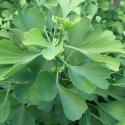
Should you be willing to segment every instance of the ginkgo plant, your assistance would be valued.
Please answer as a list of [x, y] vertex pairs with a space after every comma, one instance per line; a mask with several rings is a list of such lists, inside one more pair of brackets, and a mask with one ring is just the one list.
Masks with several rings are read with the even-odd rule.
[[[22, 0], [18, 1], [13, 0], [9, 1], [0, 1], [1, 16], [0, 21], [0, 89], [0, 125], [77, 125], [124, 125], [125, 123], [125, 85], [124, 83], [125, 79], [124, 68], [125, 64], [124, 62], [125, 58], [124, 41], [124, 11], [123, 6], [125, 6], [125, 2], [121, 0], [119, 7], [115, 7], [114, 2], [106, 0], [105, 1], [89, 0]], [[109, 16], [112, 13], [119, 14], [119, 18], [108, 17], [107, 12]]]

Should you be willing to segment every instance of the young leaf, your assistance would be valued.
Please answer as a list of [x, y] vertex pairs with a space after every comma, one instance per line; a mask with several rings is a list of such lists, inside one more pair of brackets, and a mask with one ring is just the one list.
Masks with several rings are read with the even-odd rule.
[[37, 90], [38, 93], [40, 97], [43, 101], [51, 101], [55, 98], [57, 94], [57, 90], [56, 83], [54, 80], [54, 79], [50, 73], [46, 71], [42, 71], [44, 72], [40, 72], [36, 80]]
[[84, 0], [76, 0], [78, 1], [74, 0], [58, 0], [59, 3], [62, 9], [63, 13], [63, 17], [65, 18], [74, 8], [82, 2], [86, 1]]
[[[43, 57], [49, 60], [51, 60], [57, 55], [61, 52], [63, 51], [63, 43], [61, 42], [60, 44], [55, 47], [56, 46], [51, 46], [47, 48], [42, 50], [42, 53]], [[50, 53], [51, 53], [51, 54], [50, 55]]]
[[63, 87], [59, 85], [58, 86], [58, 92], [63, 108], [65, 114], [68, 119], [74, 121], [80, 119], [81, 116], [82, 118], [82, 114], [87, 110], [87, 105], [84, 98], [77, 93], [74, 92]]
[[[72, 74], [76, 74], [76, 78], [77, 76], [79, 77], [75, 79], [75, 81], [73, 81], [74, 84], [78, 86], [77, 84], [80, 84], [75, 82], [77, 81], [76, 80], [78, 81], [79, 82], [77, 79], [81, 77], [82, 76], [83, 76], [82, 79], [86, 78], [84, 79], [88, 82], [90, 82], [88, 83], [92, 86], [90, 87], [95, 87], [91, 84], [94, 84], [98, 87], [104, 89], [108, 89], [109, 84], [107, 80], [106, 79], [110, 78], [110, 72], [109, 70], [104, 68], [100, 66], [95, 63], [91, 63], [81, 66], [75, 66], [69, 65], [69, 73], [72, 80], [74, 80], [74, 77], [73, 79], [72, 76], [73, 78]], [[91, 91], [89, 90], [87, 91], [91, 92], [92, 90]], [[87, 82], [86, 84], [88, 84]], [[93, 89], [94, 91], [94, 88]]]
[[0, 101], [0, 123], [1, 123], [5, 122], [9, 114], [10, 110], [10, 103], [8, 99], [4, 99]]
[[74, 27], [80, 22], [81, 18], [82, 17], [77, 16], [73, 22], [70, 22], [67, 18], [63, 18], [57, 17], [57, 18], [62, 25], [64, 29], [64, 31], [66, 31]]
[[39, 55], [41, 54], [31, 54], [25, 53], [20, 50], [9, 41], [7, 40], [2, 40], [0, 43], [0, 64], [6, 64], [21, 63], [25, 63], [29, 62], [35, 58]]
[[36, 46], [45, 47], [49, 47], [50, 45], [42, 36], [40, 32], [37, 28], [34, 28], [32, 29], [24, 35], [24, 39], [25, 39], [23, 42], [24, 45], [27, 46]]

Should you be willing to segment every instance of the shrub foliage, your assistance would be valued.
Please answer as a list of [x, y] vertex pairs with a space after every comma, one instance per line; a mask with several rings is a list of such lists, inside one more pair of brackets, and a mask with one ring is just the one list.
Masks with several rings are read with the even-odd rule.
[[7, 0], [0, 0], [0, 125], [125, 125], [125, 55], [124, 44], [125, 32], [125, 4], [124, 0], [46, 0]]

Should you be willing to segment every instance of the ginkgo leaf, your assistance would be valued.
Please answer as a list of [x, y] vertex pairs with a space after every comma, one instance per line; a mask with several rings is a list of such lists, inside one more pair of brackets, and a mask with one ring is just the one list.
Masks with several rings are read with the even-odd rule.
[[14, 94], [17, 100], [22, 103], [27, 103], [34, 104], [34, 105], [38, 104], [42, 101], [39, 96], [37, 92], [36, 85], [34, 84], [27, 83], [29, 84], [20, 84], [15, 86], [14, 89]]
[[[98, 87], [104, 89], [108, 89], [109, 84], [107, 80], [106, 79], [110, 78], [110, 71], [107, 69], [100, 66], [95, 63], [91, 63], [81, 66], [75, 66], [69, 65], [69, 73], [72, 80], [73, 80], [75, 79], [71, 77], [74, 77], [72, 76], [73, 72], [75, 74], [77, 74], [76, 77], [75, 81], [72, 82], [78, 87], [80, 85], [77, 85], [79, 81], [76, 83], [76, 80], [79, 79], [80, 77], [83, 79], [85, 78], [86, 81], [90, 83], [89, 84], [93, 87], [92, 83], [93, 84], [94, 84]], [[81, 77], [82, 75], [84, 77]], [[77, 77], [78, 75], [78, 78]]]
[[2, 123], [6, 121], [10, 111], [10, 104], [9, 100], [5, 98], [6, 99], [1, 100], [0, 103], [0, 123]]
[[58, 86], [58, 92], [63, 108], [65, 114], [68, 119], [74, 121], [80, 119], [81, 116], [82, 118], [82, 114], [87, 110], [87, 105], [84, 98], [77, 93], [68, 89], [65, 88], [59, 85]]
[[88, 80], [88, 79], [81, 75], [76, 73], [77, 72], [72, 71], [72, 69], [69, 69], [69, 75], [74, 85], [80, 90], [84, 91], [86, 93], [91, 94], [96, 88], [96, 86]]
[[40, 72], [36, 80], [37, 90], [38, 93], [40, 97], [43, 101], [51, 101], [56, 97], [57, 93], [56, 82], [55, 83], [54, 79], [50, 73], [46, 71], [42, 71], [44, 72]]
[[69, 120], [73, 120], [74, 121], [80, 118], [82, 115], [87, 109], [87, 105], [84, 98], [77, 93], [68, 89], [65, 88], [61, 86], [57, 83], [56, 82], [53, 77], [49, 72], [45, 71], [41, 72], [40, 72], [37, 78], [36, 83], [37, 87], [37, 91], [41, 99], [45, 101], [51, 101], [56, 97], [57, 93], [58, 93], [61, 100], [62, 105], [64, 110], [64, 112], [66, 116]]
[[24, 35], [25, 40], [23, 42], [24, 45], [27, 46], [36, 46], [45, 47], [49, 47], [50, 45], [42, 36], [40, 32], [37, 28], [34, 28], [32, 29]]
[[15, 65], [4, 69], [0, 70], [0, 80], [3, 80], [11, 76], [25, 66], [27, 63], [19, 63]]
[[74, 49], [78, 51], [79, 51], [84, 54], [99, 53], [125, 53], [125, 51], [122, 49], [123, 47], [122, 43], [118, 40], [115, 40], [115, 37], [111, 31], [105, 30], [107, 31], [104, 31], [100, 36], [99, 35], [97, 39], [88, 45], [84, 47], [80, 48], [82, 47], [79, 48], [68, 46], [67, 47]]
[[91, 53], [89, 54], [85, 54], [88, 58], [96, 62], [100, 65], [104, 67], [112, 70], [117, 71], [119, 70], [120, 62], [114, 58], [113, 58], [109, 56], [102, 55], [98, 53]]
[[64, 29], [64, 31], [66, 31], [74, 27], [80, 22], [81, 18], [82, 17], [77, 16], [73, 22], [69, 21], [67, 18], [63, 18], [57, 17], [57, 18], [62, 25]]
[[24, 13], [23, 13], [20, 11], [18, 11], [19, 20], [16, 21], [18, 22], [22, 21], [21, 22], [25, 29], [27, 31], [31, 30], [33, 28], [38, 28], [42, 34], [42, 32], [44, 27], [45, 21], [45, 17], [43, 13], [43, 12], [38, 9], [34, 7], [35, 8], [31, 8], [29, 9], [24, 11]]
[[62, 41], [59, 45], [55, 46], [51, 46], [47, 48], [42, 50], [42, 53], [43, 57], [49, 60], [51, 60], [57, 55], [61, 52], [63, 51], [63, 45]]
[[74, 8], [82, 2], [86, 1], [84, 0], [58, 0], [59, 3], [62, 9], [63, 13], [63, 17], [65, 18]]
[[87, 54], [88, 53], [97, 53], [95, 52], [100, 53], [108, 53], [106, 52], [111, 53], [124, 53], [125, 51], [121, 48], [123, 47], [121, 42], [117, 40], [115, 40], [115, 37], [111, 31], [106, 30], [106, 31], [103, 32], [97, 39], [87, 46], [79, 49], [79, 51], [80, 51]]
[[77, 47], [82, 47], [82, 46], [84, 42], [83, 38], [84, 38], [88, 30], [89, 30], [88, 27], [90, 27], [90, 19], [86, 17], [82, 17], [78, 24], [73, 28], [69, 30], [68, 31], [69, 44], [72, 46]]
[[18, 49], [14, 44], [7, 40], [2, 40], [0, 43], [0, 64], [10, 64], [21, 63], [25, 63], [29, 62], [41, 54], [42, 53], [37, 54], [33, 54], [25, 53]]
[[34, 116], [30, 113], [26, 111], [24, 104], [17, 106], [16, 109], [15, 115], [12, 119], [10, 123], [10, 125], [16, 125], [14, 124], [19, 125], [34, 125], [35, 124], [35, 120]]
[[99, 107], [100, 107], [107, 113], [117, 120], [120, 121], [122, 121], [125, 115], [125, 104], [117, 100], [114, 100], [116, 101], [112, 101], [107, 103], [98, 103]]

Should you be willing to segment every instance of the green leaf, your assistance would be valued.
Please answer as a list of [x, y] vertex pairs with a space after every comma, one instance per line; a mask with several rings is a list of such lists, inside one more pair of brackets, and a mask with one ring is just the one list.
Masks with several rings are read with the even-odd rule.
[[94, 17], [98, 10], [98, 5], [96, 4], [90, 3], [88, 8], [88, 12], [91, 17], [91, 19]]
[[73, 121], [78, 120], [81, 116], [82, 118], [82, 114], [87, 110], [87, 105], [84, 98], [77, 93], [76, 93], [73, 91], [67, 89], [59, 85], [58, 88], [58, 92], [63, 108], [65, 114], [68, 119]]
[[31, 114], [25, 110], [25, 109], [24, 105], [20, 105], [22, 106], [18, 106], [18, 108], [17, 108], [15, 116], [10, 123], [10, 125], [16, 125], [14, 124], [19, 125], [34, 125], [35, 123], [35, 118], [31, 115], [33, 114]]
[[18, 15], [14, 17], [12, 21], [13, 24], [18, 28], [23, 31], [25, 31], [25, 28]]
[[66, 116], [69, 120], [74, 120], [72, 121], [79, 119], [82, 115], [87, 109], [87, 106], [85, 102], [85, 98], [84, 100], [83, 97], [76, 93], [72, 91], [62, 87], [56, 83], [54, 79], [50, 73], [46, 71], [41, 72], [38, 76], [36, 81], [37, 87], [37, 91], [42, 100], [46, 101], [50, 101], [54, 99], [57, 94], [57, 91], [61, 100], [61, 102], [63, 106], [64, 112]]
[[90, 94], [95, 90], [96, 86], [88, 80], [88, 79], [81, 75], [76, 73], [75, 71], [70, 68], [69, 71], [69, 75], [74, 85], [80, 90], [81, 90], [86, 93]]
[[76, 0], [78, 1], [74, 0], [58, 0], [59, 3], [61, 7], [63, 12], [63, 16], [64, 18], [77, 6], [82, 2], [86, 1], [84, 0]]
[[3, 80], [11, 76], [18, 71], [24, 67], [27, 63], [22, 63], [24, 64], [21, 63], [19, 63], [11, 67], [5, 68], [1, 70], [0, 71], [0, 80]]
[[98, 103], [101, 108], [107, 113], [117, 120], [120, 121], [122, 121], [125, 115], [125, 104], [121, 102], [116, 100], [117, 101], [113, 101], [106, 103]]
[[45, 17], [43, 13], [43, 11], [42, 13], [39, 9], [35, 8], [31, 8], [29, 9], [24, 11], [24, 13], [23, 13], [20, 11], [18, 11], [18, 15], [22, 23], [25, 28], [26, 31], [28, 31], [32, 29], [33, 28], [38, 28], [42, 34], [42, 32], [44, 27], [45, 21]]
[[8, 99], [4, 99], [0, 101], [0, 123], [1, 123], [5, 122], [9, 114], [10, 110], [10, 103]]
[[125, 103], [125, 87], [115, 86], [109, 87], [109, 88], [108, 92], [109, 90], [108, 94], [112, 97], [124, 103]]
[[89, 29], [90, 23], [90, 19], [86, 17], [82, 17], [80, 23], [79, 21], [78, 25], [68, 31], [69, 43], [71, 45], [75, 47], [81, 47], [81, 44], [83, 44], [83, 39], [85, 35]]
[[20, 4], [22, 8], [24, 8], [22, 7], [26, 4], [26, 0], [20, 0]]
[[[59, 45], [55, 46], [54, 45], [42, 50], [42, 53], [43, 57], [47, 59], [47, 60], [51, 60], [57, 55], [63, 51], [63, 43], [62, 41]], [[51, 53], [51, 54], [50, 55], [50, 53]]]
[[24, 34], [21, 30], [17, 29], [12, 29], [12, 31], [18, 40], [22, 43], [22, 42], [24, 39]]
[[37, 90], [38, 93], [40, 97], [43, 101], [51, 101], [56, 97], [57, 93], [56, 82], [55, 83], [54, 79], [50, 73], [46, 71], [42, 71], [44, 72], [40, 72], [36, 80]]
[[24, 84], [16, 85], [14, 88], [14, 94], [17, 100], [22, 103], [29, 103], [35, 105], [40, 103], [41, 101], [41, 100], [38, 94], [37, 93], [36, 85], [34, 84], [27, 83], [29, 84]]
[[[94, 29], [96, 30], [89, 31], [86, 33], [81, 44], [81, 46], [85, 46], [90, 44], [98, 38], [98, 36], [100, 36], [101, 35], [103, 31], [100, 29]], [[86, 21], [86, 23], [87, 23], [87, 22]], [[84, 28], [84, 30], [85, 30], [85, 29]]]
[[87, 53], [85, 54], [90, 53], [108, 53], [106, 52], [111, 53], [124, 53], [124, 50], [121, 48], [123, 47], [121, 42], [117, 40], [115, 40], [115, 37], [111, 31], [106, 30], [106, 31], [103, 32], [97, 39], [87, 46], [79, 49], [79, 51], [83, 52], [81, 53]]
[[20, 50], [13, 44], [7, 40], [2, 40], [0, 43], [0, 64], [6, 64], [21, 63], [27, 63], [34, 59], [35, 58], [39, 55], [41, 54], [31, 54], [25, 53]]
[[[88, 81], [91, 86], [91, 87], [95, 87], [91, 84], [94, 84], [98, 87], [104, 89], [108, 89], [109, 84], [107, 80], [106, 79], [110, 78], [110, 72], [109, 70], [104, 68], [100, 66], [95, 63], [91, 63], [81, 66], [73, 66], [69, 65], [69, 69], [70, 77], [73, 77], [70, 75], [72, 75], [71, 73], [77, 74], [75, 75], [80, 77], [77, 78], [77, 79], [81, 77], [82, 75], [83, 77], [82, 76], [83, 80], [85, 78], [86, 82], [87, 81], [86, 85], [87, 83], [88, 85]], [[93, 88], [93, 92], [94, 90], [96, 88]], [[92, 92], [92, 90], [90, 91], [89, 89], [89, 92]], [[74, 84], [76, 85], [77, 85], [79, 83]], [[75, 80], [72, 78], [71, 78], [71, 79]], [[74, 81], [72, 82], [74, 83]], [[95, 72], [92, 72], [93, 71]]]
[[43, 5], [48, 8], [57, 6], [58, 4], [58, 0], [49, 0], [51, 1], [47, 2], [44, 4]]
[[81, 18], [82, 17], [77, 16], [73, 22], [69, 21], [67, 18], [63, 18], [57, 17], [57, 18], [62, 25], [64, 29], [64, 31], [66, 31], [74, 27], [80, 22]]
[[40, 32], [37, 28], [34, 28], [32, 29], [24, 35], [24, 39], [25, 39], [23, 42], [24, 45], [27, 46], [36, 46], [45, 47], [49, 47], [50, 45], [42, 36]]
[[40, 110], [44, 110], [45, 113], [49, 113], [53, 108], [53, 101], [49, 102], [42, 102], [37, 105], [37, 108]]
[[1, 30], [0, 31], [0, 37], [9, 38], [10, 38], [10, 37], [7, 31], [5, 30], [7, 29], [3, 29]]
[[117, 71], [119, 70], [120, 62], [117, 60], [109, 56], [105, 56], [105, 55], [102, 56], [101, 54], [97, 53], [91, 53], [89, 54], [85, 54], [88, 58], [96, 62], [100, 65], [104, 67], [112, 70]]

